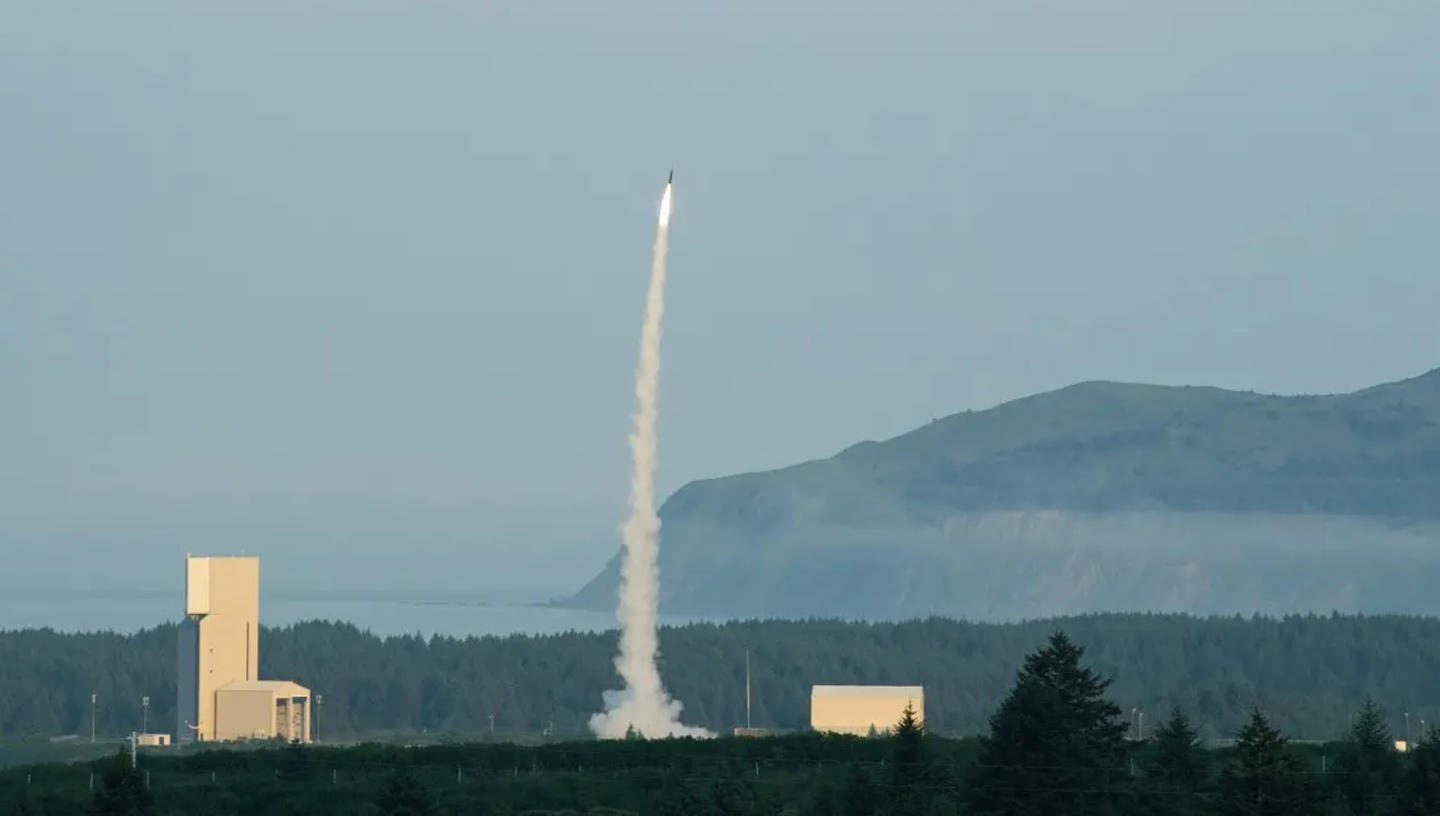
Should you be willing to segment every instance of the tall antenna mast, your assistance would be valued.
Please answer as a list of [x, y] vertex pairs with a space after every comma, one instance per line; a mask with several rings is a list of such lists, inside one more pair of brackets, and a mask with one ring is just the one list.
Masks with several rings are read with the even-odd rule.
[[748, 649], [745, 652], [746, 676], [745, 698], [746, 712], [746, 729], [751, 728], [751, 685], [750, 662], [750, 653]]

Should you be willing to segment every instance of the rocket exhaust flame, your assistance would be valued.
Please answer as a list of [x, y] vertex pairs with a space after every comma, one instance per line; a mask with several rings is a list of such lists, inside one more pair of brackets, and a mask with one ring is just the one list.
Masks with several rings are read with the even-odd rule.
[[656, 422], [667, 249], [673, 185], [668, 179], [660, 204], [635, 382], [636, 406], [629, 440], [633, 467], [627, 519], [621, 528], [624, 548], [617, 619], [621, 627], [620, 650], [614, 664], [626, 687], [621, 692], [604, 692], [606, 710], [591, 717], [590, 728], [600, 738], [623, 738], [632, 729], [645, 737], [690, 736], [712, 736], [709, 732], [679, 723], [681, 703], [670, 698], [662, 684], [655, 661], [658, 650], [658, 555], [660, 522], [656, 513], [654, 487], [657, 453]]

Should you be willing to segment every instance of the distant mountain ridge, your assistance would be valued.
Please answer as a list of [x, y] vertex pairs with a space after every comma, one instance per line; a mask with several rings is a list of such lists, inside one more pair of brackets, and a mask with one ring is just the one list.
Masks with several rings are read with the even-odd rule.
[[[942, 614], [982, 619], [1021, 618], [1103, 611], [1268, 612], [1341, 611], [1440, 613], [1440, 594], [1430, 590], [1440, 572], [1440, 368], [1410, 379], [1331, 396], [1271, 396], [1206, 387], [1087, 382], [938, 420], [890, 440], [855, 444], [834, 456], [775, 470], [690, 482], [662, 505], [661, 609], [672, 614], [879, 617]], [[619, 554], [566, 605], [608, 609], [618, 586]]]

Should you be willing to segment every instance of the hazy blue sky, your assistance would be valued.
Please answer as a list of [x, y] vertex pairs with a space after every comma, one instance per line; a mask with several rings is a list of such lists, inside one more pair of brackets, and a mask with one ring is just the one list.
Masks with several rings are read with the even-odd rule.
[[1093, 378], [1327, 393], [1413, 375], [1440, 364], [1440, 158], [1440, 5], [1430, 0], [923, 2], [388, 2], [352, 0], [176, 3], [4, 2], [0, 14], [0, 587], [173, 585], [184, 552], [258, 551], [274, 585], [574, 589], [615, 551], [626, 483], [631, 382], [658, 190], [672, 162], [678, 178], [661, 403], [662, 494], [690, 480], [829, 455], [860, 439], [890, 437], [939, 416]]

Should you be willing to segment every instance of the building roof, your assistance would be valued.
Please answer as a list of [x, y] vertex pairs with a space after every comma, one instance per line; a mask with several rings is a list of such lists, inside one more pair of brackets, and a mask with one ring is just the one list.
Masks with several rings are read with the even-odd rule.
[[278, 697], [309, 697], [309, 690], [291, 681], [273, 680], [265, 680], [263, 681], [236, 681], [221, 687], [216, 691], [254, 692], [258, 691], [269, 692]]
[[841, 699], [889, 699], [906, 698], [923, 699], [924, 690], [922, 686], [859, 686], [815, 685], [812, 689], [812, 698]]

